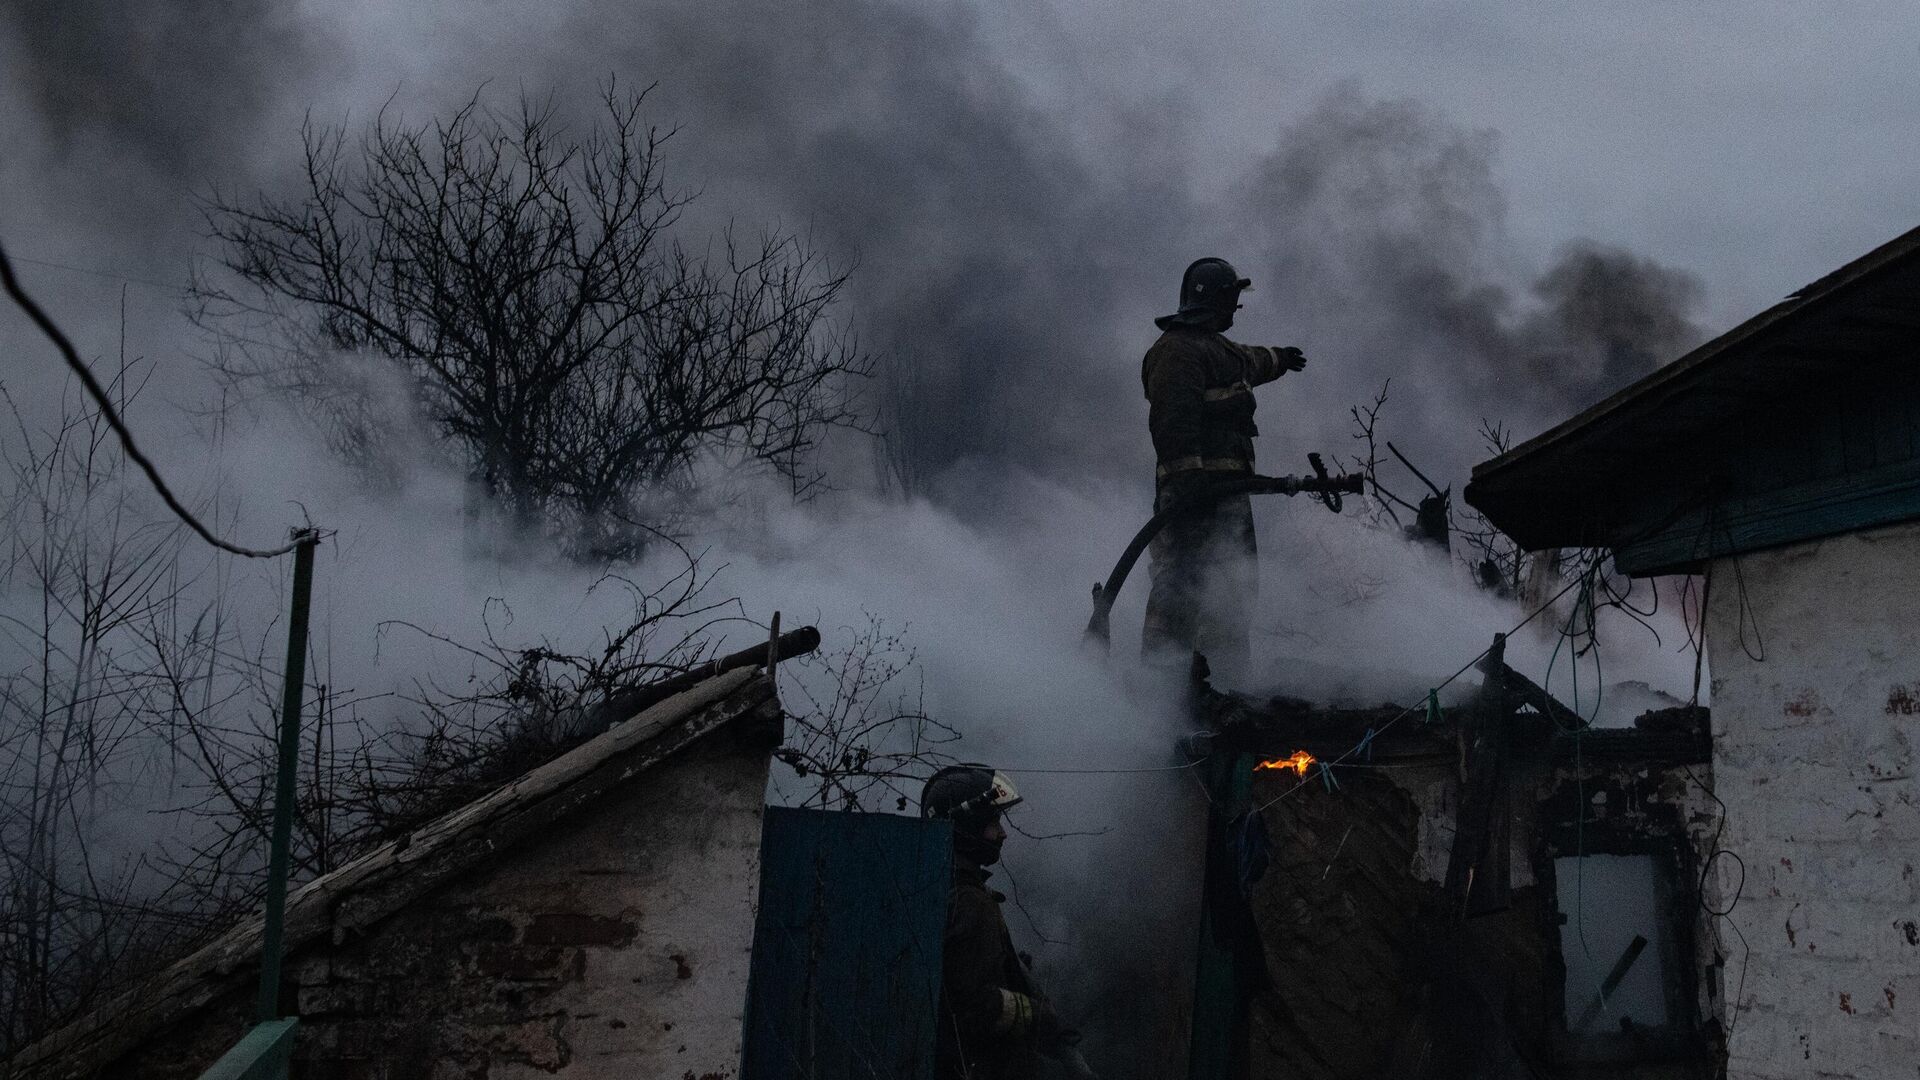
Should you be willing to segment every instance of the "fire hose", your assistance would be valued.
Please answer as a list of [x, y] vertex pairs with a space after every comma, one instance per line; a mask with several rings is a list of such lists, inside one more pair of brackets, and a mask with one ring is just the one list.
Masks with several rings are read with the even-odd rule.
[[1128, 544], [1104, 583], [1095, 583], [1092, 592], [1094, 609], [1085, 631], [1087, 639], [1097, 639], [1104, 650], [1110, 643], [1110, 614], [1117, 596], [1136, 562], [1154, 538], [1175, 518], [1198, 511], [1225, 497], [1242, 494], [1315, 494], [1333, 513], [1341, 512], [1343, 494], [1363, 494], [1366, 476], [1358, 474], [1329, 475], [1318, 453], [1308, 454], [1315, 476], [1249, 476], [1217, 482], [1154, 514]]

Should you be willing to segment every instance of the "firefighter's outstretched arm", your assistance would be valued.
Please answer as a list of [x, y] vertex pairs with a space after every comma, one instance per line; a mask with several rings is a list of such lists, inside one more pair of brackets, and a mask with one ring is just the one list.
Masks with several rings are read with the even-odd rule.
[[1304, 369], [1306, 360], [1301, 350], [1296, 347], [1253, 346], [1234, 343], [1235, 347], [1241, 354], [1245, 363], [1245, 381], [1250, 386], [1255, 386], [1276, 380], [1289, 372], [1297, 372]]

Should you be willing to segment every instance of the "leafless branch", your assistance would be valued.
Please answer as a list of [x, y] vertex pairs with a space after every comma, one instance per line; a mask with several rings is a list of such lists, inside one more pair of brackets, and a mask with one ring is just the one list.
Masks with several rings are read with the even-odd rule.
[[833, 316], [850, 271], [830, 264], [799, 235], [774, 231], [747, 242], [729, 229], [698, 252], [681, 242], [680, 216], [694, 196], [667, 187], [662, 154], [675, 133], [642, 121], [646, 90], [627, 92], [608, 84], [597, 124], [581, 135], [570, 132], [549, 103], [523, 99], [516, 113], [497, 113], [477, 96], [438, 123], [410, 127], [382, 113], [356, 141], [343, 128], [304, 124], [304, 193], [291, 201], [212, 195], [204, 213], [222, 254], [216, 271], [197, 275], [190, 292], [192, 316], [224, 337], [213, 364], [238, 385], [265, 381], [323, 418], [336, 449], [379, 474], [404, 431], [422, 422], [470, 473], [477, 513], [498, 514], [511, 529], [555, 536], [574, 556], [597, 561], [631, 558], [684, 515], [703, 469], [723, 476], [747, 464], [771, 469], [804, 498], [822, 483], [811, 454], [827, 428], [859, 425], [855, 391], [874, 366]]

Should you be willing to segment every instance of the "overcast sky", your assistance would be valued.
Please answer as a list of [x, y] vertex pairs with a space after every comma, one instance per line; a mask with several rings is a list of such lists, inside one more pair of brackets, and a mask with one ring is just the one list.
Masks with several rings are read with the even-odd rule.
[[1459, 123], [1498, 133], [1497, 175], [1510, 201], [1509, 225], [1522, 253], [1539, 261], [1570, 235], [1622, 244], [1704, 277], [1716, 331], [1920, 221], [1920, 10], [1907, 3], [1810, 4], [1781, 0], [1606, 0], [1600, 3], [1464, 2], [1410, 3], [1199, 3], [1175, 7], [1082, 0], [1051, 5], [1060, 39], [1076, 43], [1074, 64], [1057, 67], [1030, 53], [1021, 66], [1057, 86], [1077, 83], [1085, 98], [1180, 93], [1219, 105], [1206, 124], [1214, 145], [1229, 158], [1253, 154], [1317, 91], [1348, 78], [1375, 94], [1408, 96], [1430, 103]]
[[[1351, 283], [1378, 278], [1379, 256], [1353, 252], [1430, 227], [1420, 216], [1457, 207], [1461, 219], [1418, 242], [1464, 298], [1499, 292], [1482, 315], [1503, 322], [1500, 351], [1532, 355], [1544, 330], [1520, 328], [1530, 286], [1576, 240], [1622, 250], [1656, 273], [1692, 274], [1703, 288], [1685, 314], [1700, 334], [1715, 333], [1920, 221], [1920, 16], [1910, 4], [1698, 3], [1144, 3], [1101, 0], [972, 4], [837, 0], [781, 5], [733, 0], [632, 3], [185, 3], [129, 20], [117, 4], [7, 2], [1, 50], [1, 234], [17, 254], [171, 283], [203, 245], [189, 196], [213, 186], [277, 190], [296, 157], [300, 116], [357, 123], [385, 104], [416, 120], [487, 87], [583, 100], [609, 75], [651, 83], [659, 119], [685, 125], [670, 164], [712, 218], [793, 224], [863, 261], [855, 295], [870, 342], [914, 354], [935, 376], [924, 421], [947, 462], [997, 453], [1021, 462], [1081, 447], [1092, 462], [1138, 446], [1137, 357], [1187, 258], [1218, 252], [1287, 293], [1250, 300], [1243, 336], [1304, 344], [1320, 360], [1308, 438], [1337, 439], [1345, 406], [1387, 376], [1443, 393], [1450, 365], [1518, 372], [1517, 362], [1475, 357], [1485, 335], [1454, 339], [1461, 313], [1397, 312], [1411, 286], [1373, 297]], [[36, 284], [99, 352], [111, 344], [115, 282], [36, 267]], [[1279, 192], [1271, 182], [1326, 149], [1347, 164], [1327, 169], [1320, 186], [1391, 184], [1400, 160], [1420, 163], [1380, 198]], [[135, 347], [162, 357], [190, 348], [164, 292], [134, 298]], [[1587, 380], [1505, 419], [1536, 431], [1613, 387]], [[1080, 404], [1030, 403], [1062, 381], [1028, 383], [1036, 369], [1065, 377]], [[1446, 405], [1465, 416], [1506, 393], [1496, 381]], [[51, 362], [42, 350], [10, 347], [0, 372]], [[1355, 149], [1373, 126], [1401, 124], [1396, 146]], [[1381, 220], [1358, 240], [1341, 218], [1368, 214]], [[1450, 446], [1428, 451], [1456, 473], [1467, 461]], [[0, 341], [19, 346], [19, 322], [8, 319]], [[1052, 441], [1023, 432], [1051, 423]]]

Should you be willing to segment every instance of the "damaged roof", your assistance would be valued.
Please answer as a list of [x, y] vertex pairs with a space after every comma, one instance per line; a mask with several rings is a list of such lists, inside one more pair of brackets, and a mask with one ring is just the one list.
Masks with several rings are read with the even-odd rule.
[[[1920, 229], [1914, 229], [1809, 284], [1772, 307], [1552, 429], [1475, 468], [1463, 496], [1525, 549], [1629, 545], [1683, 513], [1738, 467], [1723, 456], [1703, 461], [1699, 447], [1713, 438], [1741, 443], [1766, 438], [1779, 421], [1809, 410], [1809, 397], [1851, 379], [1854, 393], [1874, 394], [1862, 377], [1912, 364], [1920, 336]], [[1640, 560], [1642, 570], [1688, 553], [1669, 551]], [[1862, 527], [1857, 515], [1826, 530]], [[1762, 529], [1748, 546], [1768, 538]], [[1883, 452], [1868, 465], [1886, 464]], [[1797, 528], [1819, 529], [1811, 519]]]
[[[357, 935], [440, 886], [566, 818], [714, 732], [734, 725], [770, 727], [767, 746], [777, 745], [783, 715], [773, 677], [759, 664], [723, 670], [717, 663], [665, 682], [674, 693], [577, 747], [432, 822], [290, 892], [285, 910], [285, 952], [289, 956], [317, 940]], [[156, 1033], [256, 981], [264, 921], [257, 914], [123, 994], [22, 1050], [0, 1068], [12, 1080], [64, 1080], [94, 1075]], [[781, 657], [818, 647], [818, 632], [806, 627], [775, 643]], [[750, 652], [764, 659], [768, 645]]]

